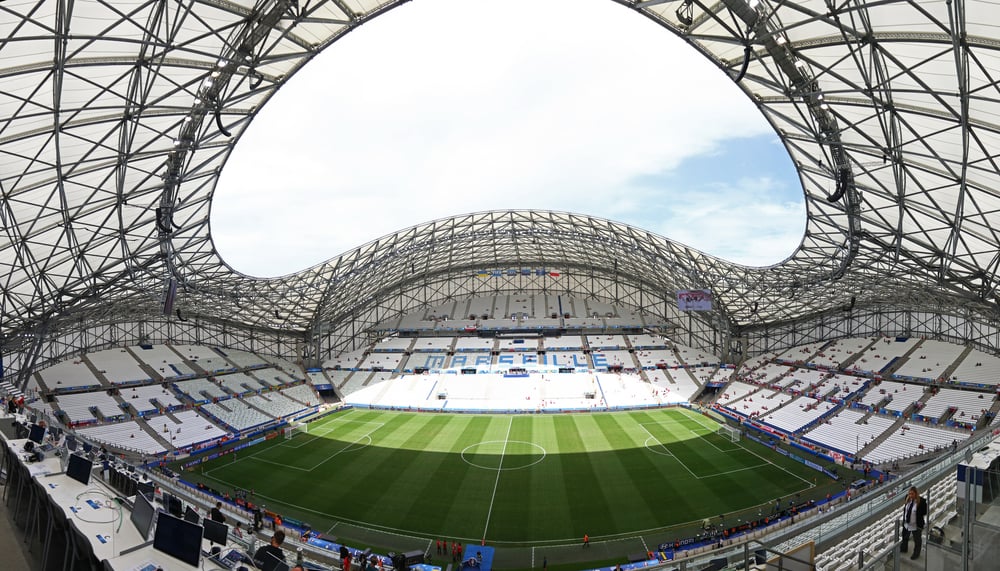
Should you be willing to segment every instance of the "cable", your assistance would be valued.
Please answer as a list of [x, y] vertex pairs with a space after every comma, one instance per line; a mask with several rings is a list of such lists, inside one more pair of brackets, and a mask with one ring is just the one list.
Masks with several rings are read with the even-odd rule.
[[[94, 488], [83, 491], [74, 498], [78, 500], [83, 496], [90, 493], [97, 494], [103, 496], [108, 499], [102, 505], [107, 509], [117, 509], [117, 526], [114, 531], [115, 535], [120, 531], [123, 521], [123, 510], [121, 502], [117, 498], [110, 495], [105, 491]], [[84, 518], [79, 514], [84, 510], [71, 510], [74, 516], [81, 521], [94, 524], [107, 524], [114, 523], [115, 519], [103, 521], [97, 521]]]

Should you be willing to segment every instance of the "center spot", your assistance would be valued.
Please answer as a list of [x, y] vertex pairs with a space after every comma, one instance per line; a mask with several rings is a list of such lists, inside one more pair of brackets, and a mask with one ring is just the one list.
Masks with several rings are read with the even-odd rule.
[[529, 467], [542, 461], [547, 456], [544, 448], [534, 443], [521, 441], [486, 441], [467, 446], [462, 452], [462, 459], [470, 465], [490, 471], [501, 470], [515, 470]]

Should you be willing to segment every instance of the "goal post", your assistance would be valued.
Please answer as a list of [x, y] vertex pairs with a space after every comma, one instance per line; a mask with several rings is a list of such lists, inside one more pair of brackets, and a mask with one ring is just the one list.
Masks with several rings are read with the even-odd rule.
[[733, 442], [737, 442], [741, 440], [741, 432], [739, 428], [734, 427], [724, 424], [720, 424], [717, 433], [723, 437], [728, 439]]
[[296, 422], [289, 422], [289, 424], [284, 427], [283, 431], [286, 439], [290, 439], [299, 434], [308, 434], [308, 424], [304, 423]]

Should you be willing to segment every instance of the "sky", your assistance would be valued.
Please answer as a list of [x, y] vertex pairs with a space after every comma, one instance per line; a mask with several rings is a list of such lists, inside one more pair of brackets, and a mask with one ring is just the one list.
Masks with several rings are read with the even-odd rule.
[[752, 265], [771, 265], [789, 256], [802, 240], [806, 211], [795, 169], [770, 125], [730, 78], [664, 28], [609, 0], [421, 0], [403, 4], [346, 35], [295, 74], [250, 124], [224, 168], [212, 204], [211, 229], [218, 250], [232, 267], [251, 276], [272, 277], [300, 271], [385, 235], [427, 221], [472, 212], [499, 209], [543, 209], [588, 214], [631, 224], [731, 261]]

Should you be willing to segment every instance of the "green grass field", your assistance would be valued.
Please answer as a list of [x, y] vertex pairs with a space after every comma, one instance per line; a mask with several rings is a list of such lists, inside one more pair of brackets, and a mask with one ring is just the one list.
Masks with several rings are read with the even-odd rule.
[[632, 412], [552, 415], [465, 415], [347, 410], [309, 424], [309, 434], [276, 439], [206, 463], [182, 476], [222, 490], [254, 488], [256, 501], [281, 514], [306, 521], [321, 532], [342, 525], [414, 537], [448, 537], [474, 541], [484, 538], [494, 545], [540, 545], [578, 542], [585, 532], [596, 540], [665, 532], [673, 526], [759, 506], [767, 512], [776, 498], [816, 492], [817, 472], [749, 441], [734, 443], [716, 434], [716, 422], [682, 408]]

